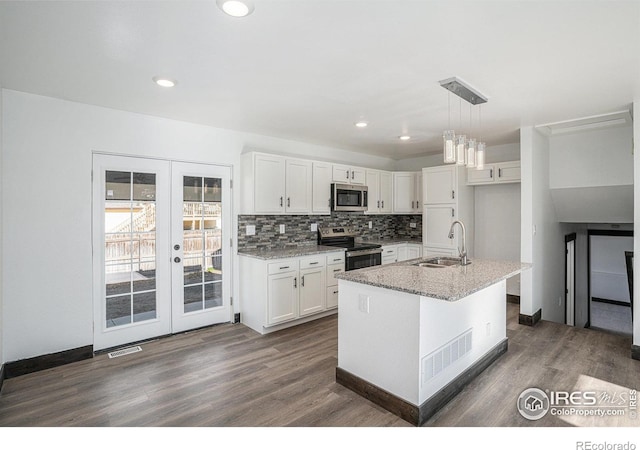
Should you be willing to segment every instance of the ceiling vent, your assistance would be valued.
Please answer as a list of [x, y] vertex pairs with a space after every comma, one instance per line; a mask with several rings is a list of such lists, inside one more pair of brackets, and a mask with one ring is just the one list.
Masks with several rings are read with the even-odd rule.
[[549, 136], [554, 136], [610, 128], [628, 126], [632, 126], [632, 119], [629, 110], [611, 113], [558, 122], [544, 124], [536, 126], [538, 130]]

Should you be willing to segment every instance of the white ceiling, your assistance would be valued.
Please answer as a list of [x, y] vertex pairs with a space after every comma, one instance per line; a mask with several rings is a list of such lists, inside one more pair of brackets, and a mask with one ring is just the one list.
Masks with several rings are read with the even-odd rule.
[[[481, 135], [489, 146], [518, 141], [520, 126], [555, 122], [629, 109], [634, 98], [640, 99], [640, 1], [510, 1], [256, 0], [253, 14], [240, 20], [224, 15], [213, 1], [0, 1], [0, 81], [2, 87], [107, 107], [330, 146], [399, 159], [440, 151], [442, 131], [448, 127], [448, 93], [437, 81], [457, 75], [490, 98], [482, 108]], [[175, 78], [179, 84], [173, 89], [160, 88], [151, 81], [157, 75]], [[453, 129], [460, 130], [459, 99], [451, 94]], [[462, 102], [462, 129], [469, 126], [469, 104]], [[367, 129], [358, 129], [352, 124], [361, 117], [371, 123]], [[406, 132], [413, 140], [402, 143], [396, 138]], [[478, 109], [473, 107], [473, 121], [477, 123]]]

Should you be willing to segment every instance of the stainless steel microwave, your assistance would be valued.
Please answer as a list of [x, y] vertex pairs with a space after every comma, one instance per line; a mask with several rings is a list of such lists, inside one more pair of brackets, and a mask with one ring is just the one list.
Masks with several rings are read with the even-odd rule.
[[368, 190], [367, 186], [350, 185], [342, 184], [331, 184], [331, 201], [332, 211], [366, 211], [368, 208]]

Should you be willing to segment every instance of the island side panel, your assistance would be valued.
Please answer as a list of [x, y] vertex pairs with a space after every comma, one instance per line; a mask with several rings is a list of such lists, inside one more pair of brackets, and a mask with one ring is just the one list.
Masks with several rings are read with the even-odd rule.
[[[420, 362], [419, 405], [430, 398], [495, 347], [506, 339], [506, 281], [502, 280], [496, 284], [456, 301], [451, 302], [427, 297], [420, 297], [420, 329], [419, 346]], [[468, 350], [466, 335], [471, 330], [471, 349]]]
[[418, 405], [419, 367], [419, 344], [420, 296], [413, 295], [343, 280], [339, 280], [338, 339], [338, 367], [414, 405]]

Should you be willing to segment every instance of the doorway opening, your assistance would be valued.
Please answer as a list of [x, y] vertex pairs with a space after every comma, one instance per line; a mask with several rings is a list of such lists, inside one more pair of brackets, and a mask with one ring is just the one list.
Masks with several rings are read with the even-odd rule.
[[632, 298], [629, 291], [629, 281], [627, 267], [627, 253], [633, 251], [633, 231], [623, 230], [588, 230], [588, 263], [589, 295], [588, 311], [589, 319], [587, 326], [591, 328], [628, 335], [632, 335]]

